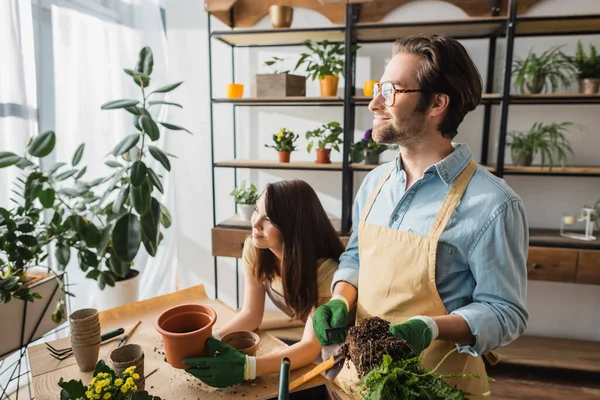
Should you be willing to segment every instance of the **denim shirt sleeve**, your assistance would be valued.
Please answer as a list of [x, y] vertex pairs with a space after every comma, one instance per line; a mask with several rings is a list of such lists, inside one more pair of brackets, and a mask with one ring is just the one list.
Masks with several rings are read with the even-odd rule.
[[476, 356], [508, 344], [523, 334], [527, 326], [528, 314], [526, 309], [527, 279], [528, 226], [521, 199], [515, 198], [507, 201], [494, 212], [486, 225], [482, 228], [482, 232], [474, 243], [468, 259], [475, 285], [471, 303], [451, 313], [460, 315], [466, 320], [475, 339], [475, 345], [457, 345], [458, 351]]

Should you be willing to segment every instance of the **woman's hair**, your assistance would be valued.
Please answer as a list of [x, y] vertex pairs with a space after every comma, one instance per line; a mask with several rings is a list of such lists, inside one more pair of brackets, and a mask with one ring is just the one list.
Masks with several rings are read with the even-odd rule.
[[[344, 246], [326, 214], [314, 190], [303, 180], [285, 180], [268, 184], [264, 190], [266, 214], [274, 226], [281, 232], [283, 243], [283, 256], [281, 272], [284, 299], [296, 318], [302, 320], [307, 319], [313, 307], [317, 306], [318, 299], [317, 274], [317, 259], [322, 258], [329, 258], [337, 260], [344, 250]], [[269, 249], [257, 249], [255, 276], [260, 282], [271, 282], [278, 274], [277, 260]]]

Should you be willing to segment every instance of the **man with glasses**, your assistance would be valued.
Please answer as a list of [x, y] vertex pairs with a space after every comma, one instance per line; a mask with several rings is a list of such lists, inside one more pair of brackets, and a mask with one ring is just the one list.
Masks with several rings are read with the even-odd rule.
[[[512, 342], [525, 331], [528, 317], [526, 306], [528, 227], [521, 199], [506, 183], [475, 163], [467, 144], [452, 142], [464, 117], [479, 104], [482, 93], [481, 77], [463, 46], [453, 38], [434, 35], [406, 37], [398, 40], [369, 106], [374, 115], [372, 136], [377, 143], [399, 144], [400, 151], [395, 160], [380, 166], [368, 174], [357, 193], [353, 210], [353, 232], [332, 283], [333, 299], [315, 310], [313, 321], [315, 331], [323, 346], [342, 342], [345, 337], [332, 335], [328, 329], [345, 326], [349, 308], [356, 307], [357, 323], [366, 318], [376, 316], [389, 321], [391, 334], [407, 341], [426, 368], [433, 368], [450, 353], [436, 372], [442, 374], [475, 373], [482, 378], [459, 378], [448, 382], [470, 393], [483, 393], [489, 389], [482, 355], [491, 360], [492, 350]], [[335, 381], [349, 391], [358, 378], [355, 368], [342, 369]]]

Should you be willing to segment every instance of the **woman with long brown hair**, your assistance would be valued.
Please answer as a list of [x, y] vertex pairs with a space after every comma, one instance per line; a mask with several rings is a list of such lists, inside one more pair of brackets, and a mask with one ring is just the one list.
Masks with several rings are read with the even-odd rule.
[[[309, 364], [317, 359], [323, 348], [315, 335], [310, 317], [316, 307], [329, 301], [331, 297], [330, 287], [333, 275], [337, 269], [339, 256], [345, 251], [338, 234], [333, 227], [312, 187], [302, 180], [285, 180], [267, 185], [257, 203], [252, 219], [252, 234], [244, 243], [243, 256], [245, 275], [244, 303], [240, 312], [206, 342], [213, 356], [187, 359], [183, 362], [191, 366], [187, 371], [210, 386], [225, 387], [266, 374], [279, 371], [281, 359], [285, 356], [291, 360], [291, 367], [295, 369]], [[290, 347], [278, 349], [269, 354], [256, 357], [247, 356], [216, 340], [227, 333], [238, 330], [256, 330], [262, 322], [266, 295], [270, 298], [276, 306], [290, 316], [306, 323], [302, 339]]]

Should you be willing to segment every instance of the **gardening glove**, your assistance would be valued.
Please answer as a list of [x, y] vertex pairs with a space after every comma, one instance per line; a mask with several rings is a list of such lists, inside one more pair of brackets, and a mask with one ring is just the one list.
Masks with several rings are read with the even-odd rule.
[[411, 318], [405, 323], [390, 326], [389, 331], [394, 336], [405, 340], [412, 348], [415, 356], [419, 356], [431, 343], [432, 341], [436, 339], [439, 333], [438, 326], [432, 318], [424, 316], [417, 316]]
[[222, 388], [230, 386], [241, 382], [245, 380], [252, 380], [256, 378], [256, 358], [252, 356], [247, 356], [230, 346], [210, 336], [206, 341], [209, 351], [210, 357], [203, 357], [187, 358], [183, 360], [183, 363], [190, 366], [186, 371], [211, 387]]
[[[342, 295], [335, 295], [330, 300], [330, 301], [318, 307], [315, 311], [312, 320], [315, 333], [321, 345], [327, 346], [344, 342], [346, 334], [345, 329], [347, 323], [349, 306], [347, 301]], [[327, 329], [331, 328], [341, 328], [338, 333], [329, 339], [327, 335]]]

